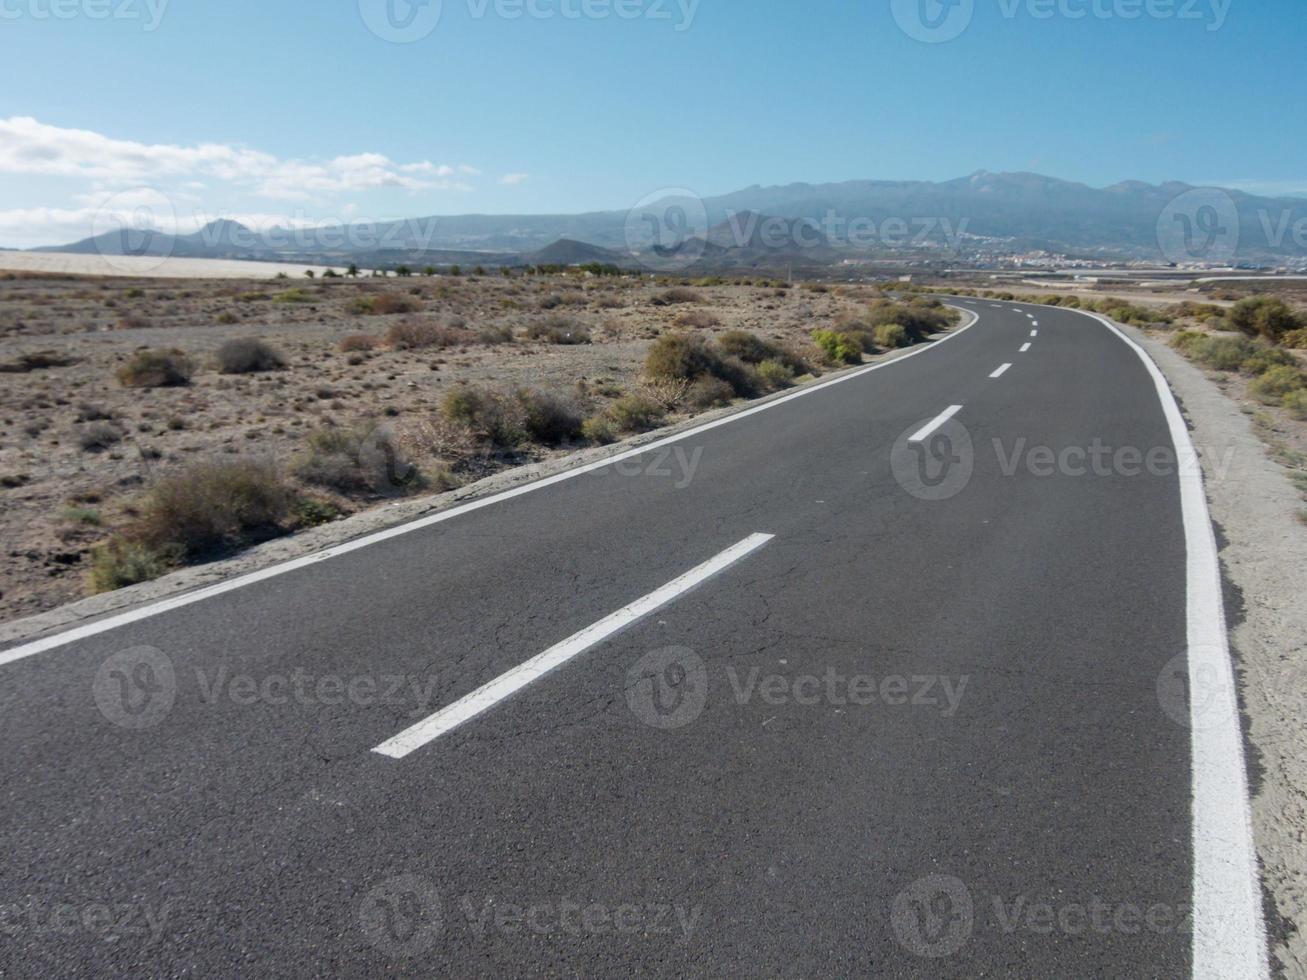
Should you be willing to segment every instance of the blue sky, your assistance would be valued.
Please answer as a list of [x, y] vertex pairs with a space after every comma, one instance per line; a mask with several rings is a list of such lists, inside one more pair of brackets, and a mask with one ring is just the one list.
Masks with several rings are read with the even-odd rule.
[[[1031, 170], [1102, 186], [1126, 178], [1216, 183], [1258, 191], [1307, 192], [1300, 97], [1307, 12], [1300, 0], [952, 0], [954, 7], [925, 6], [956, 38], [931, 43], [917, 0], [453, 0], [415, 10], [412, 30], [431, 31], [410, 44], [378, 37], [397, 30], [383, 0], [293, 3], [259, 0], [0, 0], [0, 245], [49, 244], [83, 236], [95, 212], [159, 196], [186, 219], [223, 214], [265, 221], [487, 212], [564, 212], [625, 207], [663, 187], [687, 187], [707, 196], [755, 184], [866, 178], [945, 180], [978, 170]], [[410, 12], [405, 0], [391, 0], [393, 18]]]

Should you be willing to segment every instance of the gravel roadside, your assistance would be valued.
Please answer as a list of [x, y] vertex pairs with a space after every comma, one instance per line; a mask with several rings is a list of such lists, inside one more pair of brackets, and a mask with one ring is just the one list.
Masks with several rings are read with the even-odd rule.
[[1307, 595], [1301, 579], [1307, 567], [1307, 531], [1296, 517], [1303, 504], [1284, 469], [1271, 458], [1247, 415], [1199, 369], [1159, 339], [1134, 328], [1122, 328], [1148, 351], [1167, 377], [1182, 406], [1203, 462], [1210, 509], [1218, 534], [1227, 589], [1227, 612], [1238, 673], [1247, 739], [1255, 841], [1262, 863], [1273, 964], [1281, 977], [1307, 977], [1307, 725]]

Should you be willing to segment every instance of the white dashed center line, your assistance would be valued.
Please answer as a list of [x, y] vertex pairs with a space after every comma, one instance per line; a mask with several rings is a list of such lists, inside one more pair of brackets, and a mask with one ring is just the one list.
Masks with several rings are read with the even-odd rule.
[[994, 379], [1000, 378], [1004, 374], [1012, 367], [1012, 363], [1005, 363], [991, 374], [989, 378]]
[[1031, 343], [1027, 342], [1020, 348], [1019, 352], [1024, 353], [1029, 351], [1032, 345]]
[[372, 751], [396, 759], [400, 759], [474, 717], [486, 711], [556, 668], [662, 607], [746, 557], [772, 540], [773, 534], [756, 533], [656, 590], [609, 615], [507, 672], [378, 746]]
[[954, 404], [944, 411], [909, 438], [909, 442], [922, 442], [953, 417], [963, 406]]

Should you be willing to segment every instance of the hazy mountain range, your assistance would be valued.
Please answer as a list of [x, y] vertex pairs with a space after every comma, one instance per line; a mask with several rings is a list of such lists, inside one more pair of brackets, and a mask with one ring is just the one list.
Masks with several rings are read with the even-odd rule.
[[307, 260], [329, 263], [415, 261], [429, 264], [634, 262], [637, 256], [681, 267], [740, 267], [791, 264], [823, 265], [849, 258], [899, 256], [954, 258], [1041, 249], [1085, 257], [1186, 261], [1274, 262], [1307, 255], [1307, 199], [1256, 197], [1237, 190], [1199, 190], [1180, 182], [1155, 185], [1131, 181], [1100, 188], [1034, 174], [982, 172], [945, 182], [869, 180], [750, 188], [706, 199], [668, 193], [644, 208], [565, 215], [467, 215], [417, 218], [380, 224], [256, 232], [230, 221], [215, 221], [194, 234], [177, 236], [145, 231], [117, 232], [43, 251]]

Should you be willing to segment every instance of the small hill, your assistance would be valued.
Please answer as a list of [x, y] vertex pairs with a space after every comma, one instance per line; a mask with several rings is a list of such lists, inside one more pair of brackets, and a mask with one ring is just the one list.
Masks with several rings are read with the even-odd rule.
[[619, 264], [629, 260], [627, 256], [611, 250], [587, 243], [565, 238], [561, 238], [551, 244], [534, 252], [521, 256], [524, 262], [535, 265], [553, 265], [570, 266], [590, 263]]

